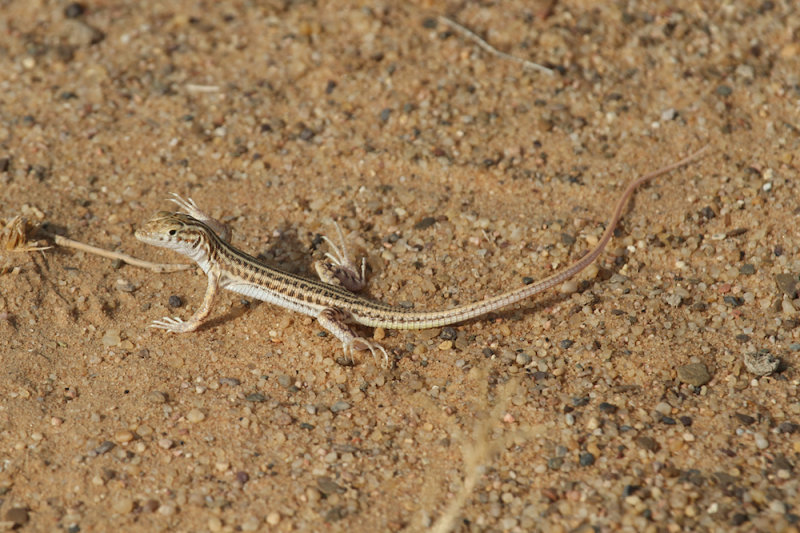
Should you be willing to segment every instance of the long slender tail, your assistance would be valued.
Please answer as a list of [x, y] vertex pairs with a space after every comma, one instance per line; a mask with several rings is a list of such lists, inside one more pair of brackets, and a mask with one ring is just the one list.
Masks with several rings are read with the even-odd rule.
[[681, 160], [635, 179], [627, 187], [617, 202], [612, 215], [602, 236], [597, 245], [588, 253], [566, 268], [532, 284], [521, 287], [487, 299], [441, 311], [421, 312], [414, 311], [404, 314], [401, 320], [393, 320], [379, 317], [358, 321], [368, 325], [399, 329], [423, 329], [454, 324], [492, 312], [530, 297], [555, 286], [575, 276], [596, 260], [606, 248], [623, 213], [624, 208], [635, 190], [644, 183], [694, 161], [708, 149], [707, 145]]

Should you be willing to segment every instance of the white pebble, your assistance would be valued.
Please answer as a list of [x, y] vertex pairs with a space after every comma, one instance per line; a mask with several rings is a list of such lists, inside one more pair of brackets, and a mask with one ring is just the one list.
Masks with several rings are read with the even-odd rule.
[[266, 520], [267, 524], [271, 526], [275, 526], [276, 525], [280, 522], [281, 518], [280, 514], [276, 511], [272, 511], [267, 515]]

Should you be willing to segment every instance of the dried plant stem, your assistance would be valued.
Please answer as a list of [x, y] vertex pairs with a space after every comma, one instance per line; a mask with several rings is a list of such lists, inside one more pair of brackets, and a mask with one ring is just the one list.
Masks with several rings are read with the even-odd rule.
[[51, 234], [47, 234], [57, 245], [71, 248], [101, 256], [107, 258], [122, 261], [133, 266], [148, 269], [158, 273], [162, 273], [180, 271], [190, 269], [194, 265], [184, 264], [161, 264], [137, 259], [129, 255], [123, 253], [110, 251], [69, 239], [62, 236]]
[[551, 76], [555, 74], [553, 70], [536, 63], [502, 52], [491, 45], [475, 33], [467, 28], [449, 18], [441, 15], [437, 17], [439, 21], [455, 30], [472, 41], [484, 50], [495, 56], [521, 64], [523, 67], [545, 73]]

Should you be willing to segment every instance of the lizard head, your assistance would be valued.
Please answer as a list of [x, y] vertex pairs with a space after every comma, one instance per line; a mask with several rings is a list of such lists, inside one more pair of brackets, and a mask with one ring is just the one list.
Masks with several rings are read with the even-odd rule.
[[196, 260], [200, 257], [207, 256], [211, 230], [198, 220], [186, 214], [160, 211], [141, 227], [135, 231], [135, 237], [144, 243], [174, 250], [190, 257]]

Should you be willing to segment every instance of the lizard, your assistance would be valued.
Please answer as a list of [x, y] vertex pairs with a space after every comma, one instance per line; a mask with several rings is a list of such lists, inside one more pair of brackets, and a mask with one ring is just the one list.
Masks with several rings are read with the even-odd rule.
[[160, 211], [134, 233], [141, 242], [177, 251], [195, 261], [207, 276], [208, 282], [204, 298], [198, 310], [186, 321], [176, 317], [167, 317], [152, 322], [149, 326], [176, 333], [195, 331], [210, 314], [217, 293], [222, 288], [314, 317], [321, 326], [341, 341], [345, 356], [351, 357], [353, 350], [369, 350], [374, 358], [380, 352], [388, 364], [388, 354], [381, 344], [359, 335], [351, 328], [351, 324], [399, 330], [415, 330], [446, 326], [462, 322], [494, 312], [558, 285], [572, 278], [594, 262], [606, 248], [633, 192], [643, 183], [692, 162], [708, 147], [704, 147], [684, 159], [644, 175], [630, 182], [618, 199], [604, 231], [594, 248], [568, 266], [540, 280], [485, 299], [442, 310], [422, 311], [397, 307], [356, 294], [366, 283], [364, 258], [358, 268], [351, 259], [341, 230], [336, 226], [341, 246], [336, 246], [327, 236], [322, 239], [331, 247], [324, 260], [314, 263], [319, 280], [296, 275], [267, 264], [236, 248], [230, 243], [231, 231], [225, 224], [203, 212], [191, 198], [185, 199], [173, 193], [171, 200], [180, 208], [177, 212]]

